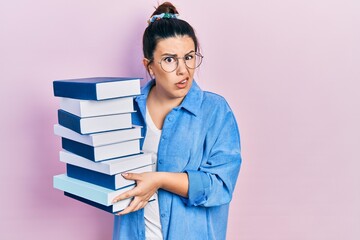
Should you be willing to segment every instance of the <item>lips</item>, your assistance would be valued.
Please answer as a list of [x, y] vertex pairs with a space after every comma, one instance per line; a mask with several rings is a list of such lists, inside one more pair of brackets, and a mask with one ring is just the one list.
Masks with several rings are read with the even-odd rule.
[[188, 80], [188, 78], [184, 79], [176, 83], [177, 84], [183, 84], [187, 82]]
[[186, 88], [188, 83], [188, 78], [184, 79], [176, 83], [176, 86], [181, 89]]

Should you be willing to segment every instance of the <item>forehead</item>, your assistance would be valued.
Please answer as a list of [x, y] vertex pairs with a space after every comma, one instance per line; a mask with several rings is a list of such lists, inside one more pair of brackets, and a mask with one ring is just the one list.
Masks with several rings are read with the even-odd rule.
[[195, 46], [193, 41], [191, 37], [184, 35], [186, 36], [181, 36], [171, 37], [159, 40], [156, 47], [154, 54], [155, 55], [161, 55], [167, 53], [181, 55], [189, 53], [191, 51], [195, 51]]

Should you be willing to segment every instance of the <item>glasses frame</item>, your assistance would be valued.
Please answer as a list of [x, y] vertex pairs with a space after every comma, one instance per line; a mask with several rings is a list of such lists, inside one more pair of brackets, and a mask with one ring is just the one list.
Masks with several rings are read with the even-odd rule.
[[158, 60], [158, 64], [160, 64], [162, 70], [168, 73], [174, 72], [178, 67], [179, 65], [179, 59], [183, 59], [185, 66], [189, 69], [194, 69], [198, 68], [201, 64], [204, 57], [200, 52], [194, 52], [194, 53], [198, 58], [199, 56], [200, 61], [199, 65], [193, 68], [188, 66], [186, 63], [186, 62], [185, 58], [188, 54], [183, 57], [179, 57], [171, 56], [172, 57], [175, 59], [176, 59], [176, 68], [175, 66], [174, 70], [170, 71], [166, 71], [163, 67], [161, 63], [165, 58], [170, 57], [168, 56], [163, 57], [159, 62]]

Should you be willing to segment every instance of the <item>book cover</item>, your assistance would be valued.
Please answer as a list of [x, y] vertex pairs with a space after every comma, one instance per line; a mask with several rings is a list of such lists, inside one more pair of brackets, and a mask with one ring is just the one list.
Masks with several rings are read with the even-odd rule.
[[96, 162], [90, 160], [80, 156], [64, 150], [60, 150], [60, 161], [69, 164], [84, 168], [106, 174], [111, 175], [117, 174], [126, 171], [133, 169], [139, 168], [142, 166], [150, 165], [154, 166], [154, 162], [153, 162], [151, 157], [151, 153], [142, 153], [125, 157], [122, 157], [104, 161]]
[[112, 144], [95, 147], [71, 140], [66, 138], [62, 138], [62, 148], [68, 151], [76, 154], [83, 157], [96, 162], [124, 156], [132, 155], [140, 153], [140, 139], [131, 140], [122, 142], [114, 143]]
[[112, 200], [117, 196], [135, 187], [135, 185], [130, 186], [116, 190], [105, 188], [94, 184], [79, 180], [69, 177], [65, 174], [61, 174], [53, 177], [53, 187], [59, 190], [70, 193], [75, 195], [98, 203], [102, 205], [108, 206], [112, 205]]
[[127, 113], [110, 115], [93, 117], [81, 118], [75, 115], [60, 109], [58, 111], [58, 123], [61, 125], [81, 134], [87, 134], [107, 131], [123, 129], [132, 128], [131, 113]]
[[82, 100], [78, 99], [66, 98], [60, 97], [60, 109], [75, 115], [83, 118], [86, 117], [90, 117], [108, 115], [124, 113], [133, 112], [134, 110], [133, 97], [126, 97], [104, 100], [100, 101], [92, 100]]
[[96, 147], [109, 144], [142, 138], [141, 135], [141, 127], [133, 125], [133, 127], [128, 129], [124, 129], [97, 133], [89, 134], [80, 134], [68, 128], [62, 126], [58, 124], [54, 124], [54, 133], [59, 136], [88, 145]]
[[[135, 184], [135, 180], [128, 180], [122, 177], [121, 173], [113, 175], [110, 175], [91, 170], [73, 165], [69, 164], [66, 164], [67, 176], [73, 178], [91, 183], [107, 188], [115, 190], [129, 186]], [[146, 165], [148, 166], [143, 166], [139, 168], [129, 170], [125, 170], [125, 168], [123, 172], [135, 173], [150, 172], [153, 170], [151, 165]]]
[[[79, 201], [92, 206], [110, 213], [112, 213], [114, 214], [121, 211], [127, 207], [130, 203], [132, 199], [133, 198], [125, 199], [114, 204], [109, 206], [105, 206], [98, 203], [75, 195], [67, 192], [64, 192], [64, 195], [71, 198]], [[150, 198], [149, 202], [156, 200], [154, 196]]]
[[79, 99], [88, 100], [101, 100], [129, 96], [140, 95], [140, 81], [142, 78], [113, 77], [95, 77], [93, 78], [85, 78], [73, 79], [57, 80], [53, 81], [53, 85], [54, 95], [58, 97], [62, 97]]

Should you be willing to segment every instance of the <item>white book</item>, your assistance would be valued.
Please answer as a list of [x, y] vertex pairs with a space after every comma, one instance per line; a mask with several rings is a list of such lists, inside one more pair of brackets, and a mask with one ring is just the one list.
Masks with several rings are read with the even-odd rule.
[[89, 134], [80, 134], [68, 128], [62, 126], [58, 124], [54, 124], [54, 133], [59, 136], [79, 142], [88, 145], [96, 147], [99, 146], [130, 140], [139, 139], [141, 138], [141, 128], [143, 127], [138, 126], [134, 126], [131, 128], [104, 132]]
[[143, 153], [135, 155], [124, 157], [98, 162], [94, 162], [90, 160], [80, 156], [64, 150], [60, 150], [60, 161], [66, 163], [84, 168], [106, 174], [112, 175], [138, 168], [143, 166], [150, 165], [154, 164], [151, 157], [151, 153]]
[[86, 182], [69, 177], [65, 174], [61, 174], [53, 177], [53, 187], [62, 191], [70, 193], [75, 195], [89, 200], [103, 205], [108, 206], [112, 205], [112, 202], [115, 197], [129, 190], [133, 189], [136, 185], [132, 185], [121, 189], [115, 190], [110, 189]]
[[87, 134], [108, 131], [124, 129], [131, 128], [132, 124], [131, 113], [116, 114], [110, 115], [92, 117], [82, 118], [61, 109], [58, 109], [58, 123], [63, 126], [71, 129], [81, 134]]
[[60, 108], [64, 110], [80, 117], [89, 117], [107, 115], [125, 113], [134, 111], [133, 97], [125, 97], [98, 101], [96, 100], [84, 100], [68, 98], [60, 97]]
[[96, 162], [105, 160], [109, 160], [115, 158], [132, 155], [140, 153], [140, 139], [131, 140], [127, 141], [121, 142], [105, 145], [94, 147], [65, 138], [62, 138], [62, 148], [66, 150]]
[[[122, 187], [125, 186], [131, 185], [137, 183], [133, 180], [128, 180], [121, 176], [123, 175], [120, 174], [116, 174], [115, 176], [114, 174], [115, 180], [114, 179], [115, 184], [115, 188], [117, 189]], [[122, 171], [124, 172], [133, 173], [153, 172], [153, 165], [149, 165], [138, 168], [129, 170]]]
[[[114, 190], [122, 188], [135, 184], [135, 181], [126, 179], [119, 173], [114, 175], [110, 175], [91, 170], [77, 166], [69, 164], [67, 164], [67, 176], [73, 178], [91, 183], [107, 188]], [[135, 173], [152, 172], [153, 170], [153, 165], [144, 166], [134, 169], [128, 170], [124, 170], [123, 172], [131, 173]]]

